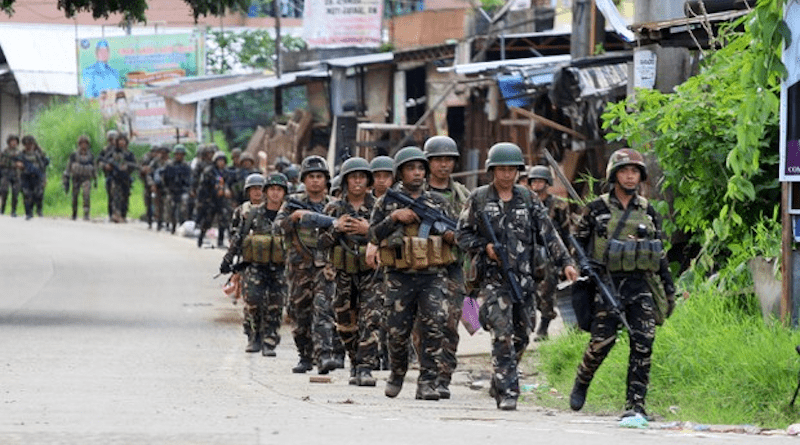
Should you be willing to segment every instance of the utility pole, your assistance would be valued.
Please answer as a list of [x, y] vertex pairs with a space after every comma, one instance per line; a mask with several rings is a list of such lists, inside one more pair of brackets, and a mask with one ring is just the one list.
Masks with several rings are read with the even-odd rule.
[[602, 14], [598, 13], [594, 0], [573, 0], [572, 31], [570, 45], [570, 54], [572, 59], [576, 59], [590, 56], [594, 54], [595, 47], [597, 43], [604, 43], [605, 33], [605, 20]]
[[[275, 29], [276, 33], [275, 46], [275, 70], [276, 76], [279, 80], [282, 74], [281, 27], [281, 18], [282, 0], [273, 0], [275, 5]], [[276, 117], [283, 114], [282, 101], [282, 90], [280, 86], [273, 89], [274, 109]]]

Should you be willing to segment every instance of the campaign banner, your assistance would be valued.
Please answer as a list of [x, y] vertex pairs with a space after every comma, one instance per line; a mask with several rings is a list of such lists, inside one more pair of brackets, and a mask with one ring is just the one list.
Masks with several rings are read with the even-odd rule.
[[303, 25], [303, 38], [309, 47], [316, 48], [347, 47], [378, 47], [381, 43], [381, 29], [383, 0], [306, 0]]
[[79, 89], [85, 98], [99, 98], [104, 91], [125, 88], [140, 88], [157, 81], [174, 78], [198, 75], [199, 40], [196, 34], [156, 34], [152, 35], [78, 39], [77, 44]]
[[129, 136], [130, 140], [142, 144], [149, 144], [169, 142], [175, 143], [178, 139], [182, 141], [196, 140], [194, 132], [189, 129], [168, 124], [168, 113], [164, 97], [151, 93], [146, 89], [129, 89], [107, 90], [97, 99], [104, 118], [114, 120], [118, 131]]
[[786, 3], [784, 14], [784, 21], [789, 27], [792, 38], [789, 46], [783, 49], [783, 62], [787, 71], [787, 77], [782, 81], [780, 124], [781, 133], [780, 144], [780, 166], [779, 177], [780, 181], [800, 182], [800, 38], [795, 36], [800, 36], [800, 0], [791, 0]]

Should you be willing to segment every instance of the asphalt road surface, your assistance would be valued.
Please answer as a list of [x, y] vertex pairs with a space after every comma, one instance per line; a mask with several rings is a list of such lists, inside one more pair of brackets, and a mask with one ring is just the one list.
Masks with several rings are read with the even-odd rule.
[[[617, 418], [549, 410], [523, 399], [516, 412], [499, 412], [485, 390], [470, 390], [468, 383], [486, 371], [485, 359], [465, 359], [453, 382], [453, 399], [435, 402], [414, 400], [415, 373], [409, 372], [404, 389], [396, 400], [382, 395], [388, 371], [377, 372], [377, 388], [349, 387], [346, 370], [333, 371], [331, 383], [310, 383], [311, 374], [299, 375], [289, 372], [297, 358], [288, 329], [284, 327], [276, 359], [244, 353], [240, 308], [221, 296], [222, 279], [211, 280], [223, 253], [217, 249], [197, 249], [193, 240], [148, 230], [140, 222], [120, 225], [37, 218], [31, 221], [0, 215], [0, 444], [76, 443], [83, 444], [447, 444], [528, 442], [554, 444], [631, 444], [797, 442], [793, 438], [669, 431], [656, 428], [637, 430], [619, 428]], [[467, 341], [488, 341], [486, 336]]]

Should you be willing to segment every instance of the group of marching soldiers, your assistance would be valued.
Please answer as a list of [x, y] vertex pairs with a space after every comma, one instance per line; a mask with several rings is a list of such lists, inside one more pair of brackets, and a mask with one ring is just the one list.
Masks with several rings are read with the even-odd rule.
[[[220, 265], [220, 273], [231, 273], [240, 284], [244, 305], [244, 331], [248, 339], [246, 351], [276, 356], [284, 295], [299, 360], [292, 372], [325, 374], [349, 364], [350, 384], [369, 387], [377, 385], [372, 372], [387, 364], [390, 371], [384, 390], [386, 397], [397, 397], [403, 386], [412, 356], [420, 363], [415, 398], [425, 400], [450, 399], [450, 381], [457, 364], [458, 326], [466, 296], [475, 296], [481, 302], [479, 316], [482, 327], [491, 333], [493, 374], [490, 392], [500, 410], [515, 410], [519, 394], [518, 367], [535, 323], [534, 304], [543, 313], [538, 338], [546, 338], [549, 321], [554, 319], [553, 290], [560, 278], [573, 283], [580, 275], [564, 239], [572, 239], [571, 228], [576, 227], [577, 243], [598, 262], [605, 263], [609, 282], [618, 292], [619, 301], [612, 312], [598, 293], [591, 293], [591, 339], [579, 368], [570, 400], [573, 409], [582, 409], [593, 374], [613, 346], [619, 324], [631, 325], [631, 354], [625, 415], [643, 414], [657, 314], [656, 294], [665, 296], [667, 317], [674, 307], [674, 287], [661, 246], [660, 218], [646, 199], [637, 194], [639, 183], [647, 178], [643, 157], [631, 148], [616, 151], [609, 162], [607, 180], [613, 189], [590, 203], [573, 225], [565, 204], [546, 193], [553, 180], [547, 167], [526, 168], [520, 148], [510, 143], [497, 143], [489, 150], [485, 168], [492, 182], [471, 192], [451, 176], [460, 153], [454, 141], [447, 136], [429, 138], [422, 147], [404, 147], [391, 158], [379, 155], [370, 162], [357, 156], [345, 160], [334, 183], [327, 162], [320, 156], [309, 156], [302, 161], [299, 174], [301, 191], [292, 194], [284, 174], [250, 174], [243, 183], [245, 202], [233, 212], [230, 245]], [[609, 261], [608, 249], [624, 243], [619, 264]], [[527, 184], [517, 184], [521, 172], [527, 173]], [[586, 262], [580, 261], [581, 273], [587, 275]]]
[[9, 135], [6, 140], [6, 146], [0, 153], [0, 214], [5, 213], [6, 204], [9, 204], [11, 216], [15, 217], [18, 205], [18, 196], [22, 194], [26, 219], [31, 219], [35, 214], [41, 217], [42, 213], [44, 192], [47, 178], [45, 172], [50, 160], [38, 144], [33, 136], [27, 135], [22, 138], [22, 148], [20, 148], [20, 138], [16, 135]]

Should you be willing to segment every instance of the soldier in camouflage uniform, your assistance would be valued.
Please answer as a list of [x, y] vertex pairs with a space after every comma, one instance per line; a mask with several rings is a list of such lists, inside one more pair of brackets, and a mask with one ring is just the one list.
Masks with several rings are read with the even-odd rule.
[[368, 161], [359, 157], [351, 157], [344, 162], [341, 169], [342, 199], [329, 203], [324, 210], [325, 214], [338, 218], [327, 231], [321, 233], [321, 245], [330, 249], [331, 263], [336, 271], [336, 294], [333, 301], [333, 307], [337, 329], [351, 362], [351, 375], [350, 384], [361, 386], [376, 386], [376, 381], [370, 372], [379, 366], [379, 330], [382, 308], [379, 292], [380, 283], [375, 280], [374, 270], [366, 264], [366, 246], [368, 241], [369, 219], [375, 200], [369, 192], [369, 188], [372, 184], [372, 174]]
[[199, 216], [197, 212], [199, 207], [198, 201], [199, 191], [201, 184], [201, 177], [206, 168], [214, 164], [212, 160], [216, 152], [216, 144], [200, 144], [197, 149], [197, 154], [191, 163], [192, 172], [191, 187], [188, 208], [189, 214], [196, 223], [199, 222]]
[[232, 198], [232, 202], [238, 206], [248, 200], [243, 188], [246, 178], [253, 173], [259, 173], [259, 170], [255, 166], [255, 160], [251, 153], [242, 153], [239, 159], [238, 166], [233, 169], [233, 175], [234, 181], [231, 186]]
[[191, 188], [191, 168], [185, 160], [186, 148], [181, 144], [176, 144], [173, 149], [173, 159], [168, 162], [164, 167], [156, 170], [155, 176], [162, 185], [165, 195], [167, 216], [165, 219], [170, 227], [171, 233], [175, 234], [176, 226], [183, 223], [189, 216], [189, 196]]
[[[248, 338], [246, 352], [261, 352], [265, 356], [276, 356], [275, 348], [280, 342], [279, 330], [281, 321], [283, 302], [283, 290], [281, 277], [284, 273], [284, 256], [283, 238], [277, 226], [273, 223], [280, 207], [286, 190], [284, 176], [278, 173], [282, 177], [271, 177], [268, 183], [261, 174], [255, 173], [246, 178], [244, 190], [250, 200], [235, 209], [231, 224], [237, 227], [232, 231], [231, 242], [220, 266], [220, 273], [231, 273], [234, 258], [238, 256], [246, 266], [242, 271], [244, 331]], [[282, 192], [275, 198], [263, 201], [263, 188], [276, 186]]]
[[9, 135], [6, 142], [6, 146], [0, 154], [0, 215], [5, 212], [6, 205], [9, 191], [11, 200], [10, 204], [10, 213], [12, 217], [16, 217], [16, 210], [18, 201], [18, 197], [21, 192], [21, 185], [20, 170], [16, 165], [16, 159], [21, 151], [18, 149], [19, 141], [18, 135]]
[[[295, 373], [304, 373], [311, 370], [315, 360], [320, 374], [325, 374], [339, 367], [344, 367], [343, 348], [341, 341], [336, 333], [332, 305], [335, 271], [328, 263], [327, 252], [320, 244], [320, 228], [313, 225], [313, 211], [296, 209], [284, 204], [279, 212], [276, 222], [284, 231], [288, 251], [287, 276], [289, 280], [289, 312], [295, 323], [293, 331], [294, 340], [299, 354], [299, 363], [291, 370]], [[301, 164], [301, 180], [307, 190], [289, 196], [313, 208], [319, 213], [332, 201], [326, 192], [330, 175], [327, 163], [321, 156], [308, 156]]]
[[90, 201], [92, 181], [97, 182], [95, 163], [94, 157], [91, 151], [89, 138], [83, 135], [78, 138], [76, 151], [70, 154], [62, 179], [65, 190], [68, 193], [71, 182], [72, 190], [72, 219], [76, 221], [78, 212], [78, 197], [81, 193], [83, 197], [83, 220], [90, 220]]
[[[98, 171], [103, 170], [104, 160], [112, 153], [116, 150], [116, 139], [119, 134], [116, 130], [110, 130], [106, 132], [107, 144], [98, 154], [96, 161], [97, 162], [96, 169]], [[113, 213], [112, 209], [111, 176], [107, 171], [104, 174], [104, 180], [107, 198], [107, 211], [109, 220], [111, 220]]]
[[126, 221], [129, 203], [130, 193], [132, 182], [132, 175], [138, 167], [134, 154], [128, 148], [128, 139], [126, 135], [121, 134], [116, 137], [116, 147], [107, 153], [105, 158], [101, 160], [101, 165], [106, 175], [110, 180], [110, 194], [108, 198], [112, 203], [112, 221], [119, 223]]
[[[165, 144], [161, 144], [156, 149], [156, 153], [148, 166], [148, 173], [145, 177], [145, 189], [149, 192], [151, 201], [150, 206], [152, 206], [152, 217], [156, 222], [158, 231], [162, 230], [164, 224], [167, 220], [167, 192], [162, 175], [158, 172], [163, 172], [164, 167], [170, 162], [169, 154], [170, 150], [169, 146]], [[150, 214], [148, 217], [148, 229], [151, 225]]]
[[219, 151], [214, 154], [211, 165], [207, 166], [200, 177], [200, 182], [197, 188], [197, 222], [200, 232], [197, 242], [197, 247], [202, 247], [205, 232], [209, 229], [216, 218], [218, 230], [217, 247], [223, 247], [224, 236], [230, 220], [228, 201], [231, 195], [229, 186], [231, 181], [226, 168], [227, 162], [227, 157], [224, 152]]
[[27, 135], [22, 138], [22, 143], [24, 148], [17, 158], [17, 166], [20, 170], [21, 188], [26, 214], [26, 219], [31, 219], [35, 212], [40, 217], [42, 216], [44, 191], [46, 184], [46, 169], [49, 164], [49, 159], [38, 145], [34, 137], [30, 135]]
[[[446, 399], [450, 398], [449, 384], [453, 373], [457, 365], [456, 353], [459, 340], [458, 326], [462, 315], [463, 301], [467, 291], [464, 286], [463, 267], [463, 254], [457, 249], [457, 261], [448, 266], [445, 308], [447, 315], [447, 322], [444, 326], [443, 332], [444, 336], [443, 341], [442, 353], [437, 359], [440, 374], [437, 380], [436, 388], [441, 398]], [[436, 192], [445, 197], [448, 201], [455, 214], [460, 214], [469, 196], [470, 192], [464, 185], [453, 180], [451, 176], [460, 155], [456, 143], [452, 138], [445, 136], [435, 136], [428, 139], [424, 145], [424, 152], [430, 166], [430, 173], [427, 184], [427, 190]]]
[[[548, 338], [548, 328], [550, 323], [557, 315], [555, 309], [555, 293], [559, 278], [559, 274], [552, 261], [548, 261], [545, 250], [537, 246], [537, 259], [535, 275], [539, 281], [536, 294], [536, 308], [541, 314], [541, 319], [533, 341], [540, 341]], [[529, 171], [528, 182], [531, 189], [548, 210], [549, 216], [563, 240], [570, 232], [569, 204], [565, 200], [548, 192], [548, 187], [553, 185], [552, 175], [549, 168], [545, 166], [534, 166]], [[532, 325], [535, 325], [535, 313], [532, 313]]]
[[[515, 184], [518, 171], [524, 168], [522, 152], [516, 145], [509, 143], [497, 143], [490, 149], [485, 168], [492, 176], [492, 182], [473, 191], [459, 219], [458, 228], [458, 245], [471, 255], [477, 255], [486, 273], [481, 273], [480, 296], [484, 300], [479, 313], [483, 328], [492, 332], [492, 359], [494, 370], [491, 391], [500, 410], [514, 410], [519, 393], [518, 371], [517, 366], [529, 342], [531, 313], [536, 286], [533, 276], [533, 249], [538, 237], [547, 247], [554, 262], [563, 268], [568, 279], [576, 279], [578, 275], [562, 240], [549, 222], [546, 209], [528, 188]], [[512, 295], [511, 286], [504, 275], [490, 234], [482, 221], [485, 214], [497, 239], [507, 253], [508, 265], [515, 274], [522, 292], [520, 301]]]
[[[375, 203], [370, 226], [370, 242], [378, 246], [381, 263], [386, 266], [387, 288], [385, 307], [391, 372], [385, 390], [386, 397], [396, 397], [401, 391], [409, 360], [409, 338], [417, 318], [422, 329], [419, 354], [420, 372], [417, 384], [416, 399], [439, 400], [440, 396], [436, 388], [436, 381], [439, 374], [437, 359], [441, 353], [443, 337], [442, 331], [447, 319], [445, 307], [447, 280], [447, 266], [456, 260], [451, 250], [454, 243], [454, 233], [434, 234], [425, 239], [419, 237], [420, 219], [413, 210], [383, 196]], [[428, 162], [423, 152], [417, 147], [405, 147], [395, 154], [395, 178], [399, 181], [393, 189], [413, 199], [419, 198], [432, 208], [442, 211], [446, 216], [455, 217], [447, 200], [439, 194], [425, 190], [425, 179], [429, 171]]]
[[282, 172], [287, 178], [289, 182], [289, 193], [292, 194], [299, 191], [298, 189], [299, 185], [298, 182], [300, 171], [297, 165], [291, 164], [282, 170]]
[[[651, 204], [643, 197], [637, 194], [639, 184], [647, 178], [646, 163], [638, 151], [625, 147], [613, 153], [608, 162], [606, 179], [613, 187], [612, 192], [600, 196], [587, 205], [576, 228], [576, 239], [591, 258], [604, 264], [610, 274], [613, 286], [618, 292], [620, 306], [631, 328], [625, 417], [639, 414], [647, 418], [645, 403], [657, 319], [668, 318], [675, 306], [675, 289], [664, 251], [660, 217]], [[589, 385], [595, 373], [615, 343], [621, 321], [597, 294], [594, 299], [594, 316], [591, 326], [591, 338], [578, 369], [569, 404], [573, 410], [580, 410], [584, 404]], [[655, 295], [662, 295], [666, 304], [663, 314], [655, 301]]]
[[148, 225], [148, 229], [152, 228], [153, 219], [155, 215], [154, 200], [154, 192], [152, 192], [148, 181], [152, 181], [152, 171], [150, 166], [153, 160], [156, 159], [158, 150], [160, 146], [157, 144], [152, 144], [147, 152], [143, 154], [139, 162], [139, 175], [140, 179], [144, 185], [143, 190], [143, 201], [146, 212], [146, 218]]

